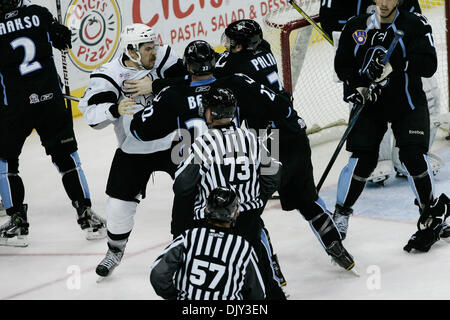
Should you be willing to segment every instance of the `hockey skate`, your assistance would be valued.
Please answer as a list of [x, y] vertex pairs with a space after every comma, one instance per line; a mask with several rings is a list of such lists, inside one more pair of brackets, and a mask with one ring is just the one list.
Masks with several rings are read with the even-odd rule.
[[8, 222], [0, 226], [0, 245], [7, 246], [11, 246], [24, 247], [28, 246], [28, 240], [27, 238], [29, 225], [27, 221], [27, 205], [23, 204], [23, 209], [19, 212], [14, 213], [10, 218]]
[[346, 237], [346, 234], [348, 229], [348, 225], [349, 217], [353, 212], [354, 211], [350, 208], [346, 208], [338, 204], [336, 204], [335, 209], [335, 211], [333, 215], [333, 219], [340, 234], [343, 241]]
[[107, 252], [105, 257], [96, 268], [96, 272], [100, 277], [97, 282], [101, 281], [104, 277], [110, 276], [113, 271], [120, 263], [124, 253], [124, 248], [118, 248], [110, 246]]
[[450, 243], [450, 227], [446, 222], [442, 223], [442, 229], [440, 234], [440, 238], [444, 240], [445, 241]]
[[78, 217], [77, 221], [83, 231], [84, 230], [86, 233], [86, 240], [94, 240], [101, 239], [105, 238], [107, 233], [106, 226], [106, 221], [92, 210], [90, 206], [85, 205], [81, 205], [75, 200], [72, 205], [76, 208]]
[[356, 270], [354, 270], [355, 263], [352, 256], [349, 254], [340, 241], [333, 241], [330, 246], [326, 249], [327, 254], [331, 256], [332, 257], [332, 261], [341, 267], [348, 271], [352, 270], [352, 271], [355, 275], [359, 276], [359, 275]]
[[0, 217], [2, 217], [6, 216], [6, 211], [4, 207], [3, 203], [0, 199]]

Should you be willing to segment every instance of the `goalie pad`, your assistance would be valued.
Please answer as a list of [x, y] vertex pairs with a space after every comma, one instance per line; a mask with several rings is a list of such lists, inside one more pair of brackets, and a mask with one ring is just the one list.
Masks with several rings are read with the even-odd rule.
[[6, 216], [6, 211], [4, 207], [3, 203], [0, 199], [0, 217], [2, 217]]
[[[332, 38], [335, 51], [336, 52], [338, 48], [340, 37], [342, 33], [341, 31], [333, 31], [332, 34]], [[333, 76], [333, 81], [337, 83], [341, 83], [342, 81], [339, 79], [337, 74], [335, 70], [334, 69]]]
[[393, 164], [391, 160], [382, 160], [377, 163], [377, 166], [370, 176], [369, 175], [368, 181], [372, 182], [373, 183], [381, 184], [386, 180], [393, 174], [394, 174], [394, 168]]
[[[445, 160], [436, 154], [431, 152], [427, 152], [428, 159], [428, 163], [433, 175], [436, 175], [445, 164]], [[400, 160], [399, 157], [399, 148], [395, 147], [394, 147], [392, 151], [392, 161], [396, 172], [404, 176], [408, 176], [406, 171], [402, 165]]]

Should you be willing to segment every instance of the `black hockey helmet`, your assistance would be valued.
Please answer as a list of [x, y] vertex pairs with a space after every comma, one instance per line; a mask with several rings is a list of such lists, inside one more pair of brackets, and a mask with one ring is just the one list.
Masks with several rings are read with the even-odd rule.
[[239, 205], [239, 201], [235, 192], [229, 188], [219, 187], [213, 190], [212, 190], [207, 199], [207, 202], [205, 210], [205, 217], [208, 219], [223, 222], [232, 222]]
[[261, 42], [263, 38], [263, 34], [262, 30], [260, 26], [255, 20], [247, 19], [243, 19], [234, 22], [229, 25], [222, 36], [222, 45], [229, 41], [229, 46], [231, 49], [235, 47], [239, 44], [243, 46], [244, 49], [250, 50], [254, 50], [258, 47]]
[[207, 42], [202, 40], [195, 40], [188, 44], [184, 51], [183, 62], [185, 66], [189, 65], [189, 73], [196, 75], [205, 75], [213, 73], [216, 61], [215, 52], [211, 45]]
[[237, 101], [235, 96], [231, 90], [224, 88], [220, 88], [212, 87], [209, 91], [205, 92], [202, 97], [202, 105], [199, 109], [200, 116], [204, 117], [204, 113], [206, 109], [211, 109], [212, 120], [234, 118], [237, 106]]
[[21, 6], [22, 4], [22, 0], [0, 0], [0, 13], [4, 13], [9, 12]]

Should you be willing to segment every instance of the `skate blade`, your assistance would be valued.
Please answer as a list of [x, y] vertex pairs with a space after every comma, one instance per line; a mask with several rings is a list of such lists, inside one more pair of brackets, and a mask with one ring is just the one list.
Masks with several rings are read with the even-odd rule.
[[7, 238], [0, 237], [0, 246], [4, 246], [23, 247], [27, 247], [28, 245], [28, 241], [26, 236], [15, 236], [17, 237]]
[[98, 231], [93, 231], [93, 229], [91, 228], [87, 228], [86, 230], [85, 228], [86, 235], [86, 239], [89, 240], [98, 240], [103, 239], [107, 236], [107, 232], [106, 228], [102, 228], [97, 230]]
[[100, 283], [105, 279], [108, 277], [99, 276], [96, 281], [96, 283]]
[[284, 294], [287, 299], [288, 297], [289, 299], [290, 295], [288, 291], [285, 287], [286, 286], [283, 286], [281, 287]]
[[360, 273], [358, 271], [354, 266], [353, 268], [349, 270], [351, 273], [357, 277], [360, 277]]
[[355, 266], [355, 263], [354, 263], [346, 269], [348, 271], [355, 275], [355, 276], [360, 277], [360, 275], [358, 271]]
[[[358, 277], [360, 277], [360, 275], [356, 268], [355, 267], [355, 263], [354, 263], [346, 269], [343, 269], [354, 275]], [[331, 261], [332, 265], [334, 265], [340, 268], [342, 268], [332, 257]]]

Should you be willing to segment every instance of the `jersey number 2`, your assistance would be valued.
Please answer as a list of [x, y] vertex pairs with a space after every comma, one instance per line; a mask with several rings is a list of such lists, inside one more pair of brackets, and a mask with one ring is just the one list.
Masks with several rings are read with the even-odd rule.
[[14, 40], [10, 43], [11, 47], [15, 50], [20, 47], [23, 47], [24, 51], [24, 57], [22, 62], [19, 67], [19, 71], [22, 76], [42, 68], [41, 64], [37, 61], [33, 61], [35, 57], [36, 52], [36, 48], [34, 42], [30, 39], [26, 37], [21, 37]]

